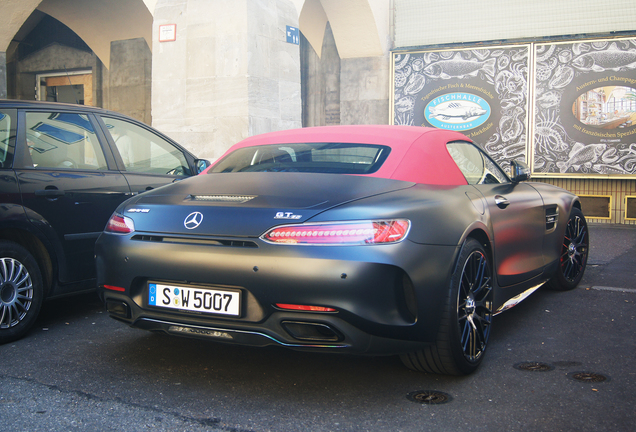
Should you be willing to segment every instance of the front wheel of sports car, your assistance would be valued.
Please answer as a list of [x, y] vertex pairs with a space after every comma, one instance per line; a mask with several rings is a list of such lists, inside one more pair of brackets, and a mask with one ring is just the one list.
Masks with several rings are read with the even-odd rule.
[[569, 217], [565, 232], [559, 260], [559, 269], [548, 283], [547, 287], [554, 290], [563, 291], [574, 289], [579, 283], [583, 276], [586, 267], [589, 247], [589, 234], [586, 220], [582, 212], [577, 208], [573, 208]]
[[459, 258], [456, 271], [452, 276], [436, 343], [417, 351], [402, 355], [401, 359], [406, 366], [416, 371], [453, 375], [464, 375], [474, 372], [481, 362], [486, 349], [491, 329], [492, 317], [493, 282], [490, 264], [485, 250], [476, 239], [467, 239]]
[[25, 249], [16, 243], [8, 241], [0, 241], [0, 345], [18, 339], [25, 335], [36, 319], [43, 301], [43, 286], [39, 268], [33, 256]]

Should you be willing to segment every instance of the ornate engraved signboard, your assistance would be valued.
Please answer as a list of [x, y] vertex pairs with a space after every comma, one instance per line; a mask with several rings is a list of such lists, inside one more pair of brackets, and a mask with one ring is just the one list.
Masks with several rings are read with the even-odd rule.
[[528, 90], [529, 45], [518, 46], [394, 54], [394, 124], [429, 126], [460, 131], [484, 147], [493, 158], [504, 165], [512, 159], [524, 159], [526, 154]]
[[535, 48], [535, 107], [533, 153], [533, 165], [535, 173], [573, 174], [584, 175], [623, 175], [636, 174], [636, 39], [615, 39], [570, 43], [538, 44]]

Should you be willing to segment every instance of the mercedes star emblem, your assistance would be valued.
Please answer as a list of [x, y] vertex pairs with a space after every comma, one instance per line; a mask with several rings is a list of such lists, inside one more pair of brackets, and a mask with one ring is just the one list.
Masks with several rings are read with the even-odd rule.
[[202, 223], [203, 217], [202, 213], [198, 212], [192, 212], [186, 217], [184, 221], [184, 225], [187, 229], [191, 230], [196, 228]]

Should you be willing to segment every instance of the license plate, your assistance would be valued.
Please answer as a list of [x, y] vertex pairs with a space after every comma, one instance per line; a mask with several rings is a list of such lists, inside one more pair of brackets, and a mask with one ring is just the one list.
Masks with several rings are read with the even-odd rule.
[[220, 289], [212, 289], [197, 287], [191, 287], [168, 285], [157, 283], [149, 283], [148, 288], [148, 304], [151, 306], [173, 309], [234, 316], [239, 316], [240, 312], [240, 292]]

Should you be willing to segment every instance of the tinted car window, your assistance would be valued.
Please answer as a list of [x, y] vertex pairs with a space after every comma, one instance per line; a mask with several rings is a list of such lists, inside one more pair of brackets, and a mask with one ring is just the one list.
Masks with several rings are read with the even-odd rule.
[[300, 172], [354, 174], [369, 174], [378, 170], [386, 159], [390, 151], [389, 147], [385, 146], [341, 143], [295, 143], [293, 144], [281, 144], [249, 147], [238, 149], [227, 156], [212, 168], [208, 173], [227, 172]]
[[454, 142], [447, 145], [449, 153], [463, 174], [469, 184], [490, 184], [505, 183], [509, 181], [507, 177], [499, 167], [479, 149], [473, 144], [462, 142]]
[[100, 170], [106, 170], [107, 166], [103, 151], [87, 115], [74, 113], [46, 112], [27, 112], [26, 117], [26, 139], [34, 168], [62, 168]]
[[121, 156], [125, 167], [127, 171], [148, 174], [191, 175], [190, 169], [183, 152], [170, 143], [159, 136], [143, 128], [131, 123], [114, 118], [102, 117]]
[[4, 110], [0, 112], [0, 168], [10, 168], [13, 160], [16, 131], [16, 110]]

